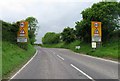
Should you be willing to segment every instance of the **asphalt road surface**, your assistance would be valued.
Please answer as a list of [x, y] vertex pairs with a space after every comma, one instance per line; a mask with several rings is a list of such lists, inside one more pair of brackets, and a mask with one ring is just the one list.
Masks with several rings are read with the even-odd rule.
[[87, 79], [91, 80], [100, 79], [118, 79], [118, 64], [117, 62], [113, 62], [108, 60], [104, 60], [100, 59], [85, 55], [79, 54], [76, 53], [66, 49], [50, 48], [45, 48], [37, 47], [38, 52], [37, 53], [31, 61], [20, 71], [15, 75], [11, 78], [14, 79]]

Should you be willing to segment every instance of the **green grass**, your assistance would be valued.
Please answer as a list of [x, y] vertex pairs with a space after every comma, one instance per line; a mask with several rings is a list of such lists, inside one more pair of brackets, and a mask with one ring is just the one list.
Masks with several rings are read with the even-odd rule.
[[86, 53], [89, 55], [100, 57], [107, 58], [111, 59], [109, 58], [118, 59], [118, 43], [112, 43], [110, 44], [106, 44], [99, 48], [93, 51], [94, 50], [90, 50]]
[[16, 45], [14, 44], [9, 43], [11, 42], [4, 42], [6, 41], [2, 42], [2, 75], [3, 79], [4, 77], [9, 75], [14, 69], [18, 68], [21, 64], [25, 63], [25, 61], [27, 61], [32, 55], [33, 57], [33, 55], [35, 52], [35, 50], [33, 46], [29, 44], [28, 46], [28, 50], [24, 50], [20, 48]]
[[[77, 40], [69, 44], [62, 43], [50, 45], [42, 45], [45, 47], [50, 47], [54, 48], [52, 47], [56, 48], [54, 47], [61, 48], [66, 48], [72, 50], [72, 51], [80, 53], [89, 55], [99, 57], [110, 59], [111, 59], [115, 60], [113, 59], [117, 60], [119, 56], [118, 55], [118, 41], [114, 41], [108, 42], [102, 45], [102, 47], [98, 48], [95, 50], [94, 51], [91, 47], [91, 45], [92, 44], [88, 43], [81, 42]], [[78, 46], [79, 44], [80, 48], [79, 50], [75, 49], [75, 46]]]

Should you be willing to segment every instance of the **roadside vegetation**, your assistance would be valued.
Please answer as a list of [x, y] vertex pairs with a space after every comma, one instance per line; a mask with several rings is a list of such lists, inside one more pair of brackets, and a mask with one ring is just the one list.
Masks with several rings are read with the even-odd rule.
[[32, 57], [35, 52], [35, 51], [34, 47], [30, 44], [28, 44], [28, 50], [25, 50], [21, 48], [16, 45], [9, 42], [5, 42], [7, 41], [4, 42], [3, 40], [2, 45], [3, 43], [2, 50], [2, 74], [3, 78], [8, 78], [5, 76], [9, 76], [7, 75], [13, 71], [16, 71], [14, 70], [20, 67], [21, 67], [22, 63], [23, 64], [31, 58], [29, 57]]
[[28, 42], [26, 43], [17, 43], [17, 33], [19, 29], [19, 24], [21, 21], [18, 21], [14, 23], [10, 23], [0, 20], [0, 21], [2, 24], [2, 77], [6, 79], [9, 77], [12, 72], [16, 71], [16, 69], [21, 67], [21, 65], [22, 65], [28, 61], [35, 53], [35, 49], [33, 45], [35, 41], [35, 33], [38, 27], [37, 25], [38, 21], [37, 22], [36, 18], [32, 17], [29, 17], [24, 20], [21, 20], [24, 21], [28, 21], [29, 23], [28, 38]]
[[[61, 40], [57, 43], [49, 43], [50, 41], [45, 37], [46, 35], [43, 37], [44, 40], [42, 40], [43, 44], [42, 46], [46, 47], [61, 48], [65, 48], [70, 49], [74, 51], [79, 53], [83, 53], [89, 55], [100, 57], [111, 59], [115, 59], [118, 60], [119, 56], [119, 52], [118, 52], [120, 49], [119, 50], [120, 36], [120, 2], [99, 2], [94, 4], [89, 8], [86, 9], [81, 12], [83, 19], [81, 21], [77, 21], [75, 22], [76, 24], [74, 28], [69, 27], [65, 27], [61, 33], [60, 32], [59, 40]], [[102, 43], [101, 47], [100, 47], [96, 49], [95, 50], [91, 48], [91, 21], [98, 21], [102, 23]], [[75, 49], [76, 46], [80, 46], [80, 49]], [[52, 38], [51, 34], [50, 36], [49, 34], [49, 38]], [[46, 44], [45, 40], [47, 40], [48, 41]], [[56, 41], [55, 39], [54, 41]]]
[[[43, 47], [52, 48], [64, 48], [69, 49], [75, 52], [89, 55], [103, 58], [114, 60], [118, 60], [118, 56], [119, 58], [120, 61], [120, 58], [118, 54], [119, 52], [118, 46], [118, 42], [115, 42], [114, 40], [111, 42], [107, 42], [109, 43], [104, 44], [99, 48], [95, 49], [95, 50], [91, 48], [91, 44], [89, 43], [82, 42], [78, 40], [75, 41], [68, 44], [63, 43], [63, 42], [56, 44], [46, 44], [42, 45]], [[80, 46], [80, 49], [76, 49], [76, 46]]]

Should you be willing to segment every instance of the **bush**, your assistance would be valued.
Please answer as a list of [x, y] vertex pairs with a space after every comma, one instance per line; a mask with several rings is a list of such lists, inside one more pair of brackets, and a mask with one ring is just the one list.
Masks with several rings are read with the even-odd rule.
[[61, 33], [62, 39], [65, 43], [70, 43], [74, 41], [75, 41], [76, 38], [75, 31], [73, 28], [67, 27], [68, 28], [64, 28], [63, 32]]
[[1, 20], [2, 24], [2, 40], [5, 41], [9, 41], [13, 43], [16, 43], [17, 35], [17, 34], [19, 27], [17, 24], [12, 24], [2, 21]]
[[55, 44], [60, 42], [60, 35], [53, 32], [50, 32], [46, 33], [44, 37], [42, 39], [42, 43], [45, 44]]

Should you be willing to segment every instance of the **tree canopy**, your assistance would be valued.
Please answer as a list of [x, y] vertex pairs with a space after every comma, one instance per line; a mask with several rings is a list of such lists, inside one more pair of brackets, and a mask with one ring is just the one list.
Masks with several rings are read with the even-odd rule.
[[32, 17], [28, 17], [28, 19], [27, 17], [25, 21], [28, 21], [29, 23], [29, 27], [28, 34], [29, 32], [28, 36], [29, 34], [29, 39], [31, 44], [34, 44], [35, 40], [36, 42], [35, 37], [35, 33], [38, 28], [38, 22], [36, 18]]
[[19, 26], [15, 23], [12, 24], [10, 23], [5, 22], [1, 20], [0, 21], [2, 24], [2, 40], [4, 41], [8, 41], [14, 43], [16, 43], [17, 39], [17, 33], [19, 29]]
[[38, 20], [36, 18], [32, 17], [28, 17], [28, 18], [25, 19], [27, 20], [24, 20], [29, 22], [29, 30], [36, 31], [36, 30], [38, 27]]
[[45, 44], [55, 44], [60, 42], [60, 34], [57, 34], [53, 32], [49, 32], [47, 33], [46, 33], [44, 37], [42, 39], [42, 43]]
[[64, 28], [63, 32], [61, 33], [62, 39], [65, 43], [69, 43], [74, 41], [76, 37], [75, 34], [75, 30], [73, 28], [67, 27], [68, 28]]
[[104, 41], [108, 38], [110, 33], [113, 31], [118, 30], [120, 28], [119, 24], [120, 12], [120, 2], [101, 2], [93, 4], [91, 8], [88, 8], [82, 11], [83, 20], [79, 22], [76, 22], [76, 26], [77, 36], [82, 38], [85, 40], [83, 41], [88, 41], [89, 39], [89, 42], [91, 38], [90, 34], [91, 36], [91, 21], [97, 21], [102, 22], [102, 33], [103, 41]]

